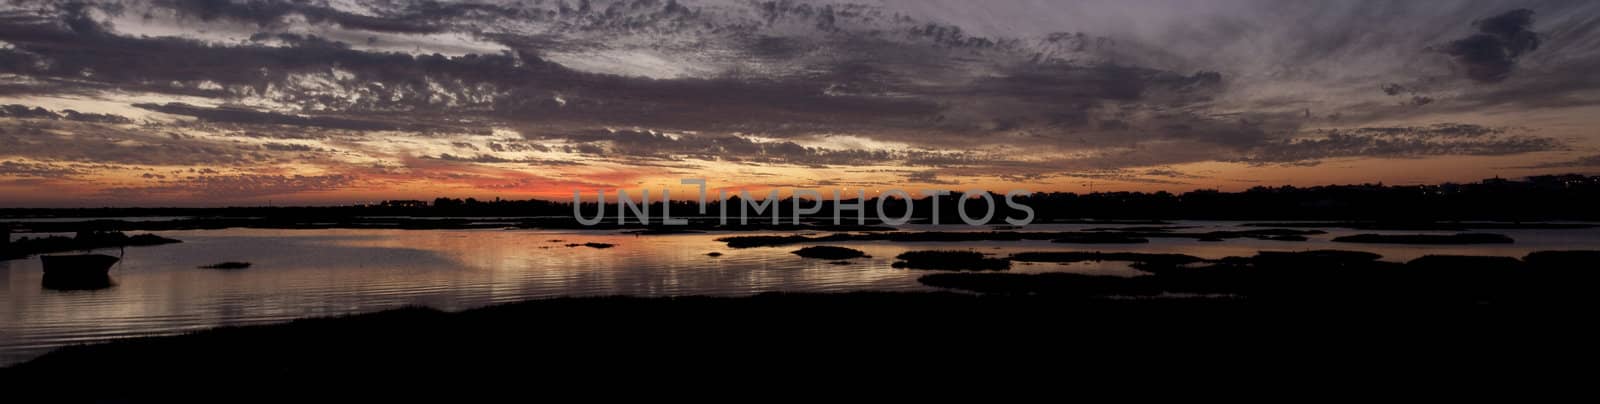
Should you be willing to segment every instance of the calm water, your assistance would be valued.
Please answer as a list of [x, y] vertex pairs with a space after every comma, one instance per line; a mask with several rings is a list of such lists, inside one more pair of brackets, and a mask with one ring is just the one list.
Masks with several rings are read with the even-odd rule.
[[[42, 288], [39, 259], [0, 261], [0, 366], [22, 361], [63, 345], [132, 336], [168, 334], [219, 326], [270, 323], [305, 317], [359, 313], [411, 305], [457, 310], [497, 303], [558, 296], [630, 295], [744, 295], [768, 291], [832, 292], [930, 290], [914, 280], [927, 272], [891, 268], [895, 254], [918, 249], [971, 249], [999, 254], [1027, 251], [1109, 251], [1176, 252], [1211, 258], [1252, 255], [1261, 250], [1285, 251], [1330, 248], [1362, 250], [1383, 254], [1386, 260], [1402, 261], [1428, 254], [1521, 255], [1539, 250], [1600, 248], [1600, 230], [1497, 230], [1518, 240], [1516, 244], [1477, 246], [1413, 246], [1330, 243], [1330, 238], [1359, 231], [1332, 229], [1303, 243], [1236, 239], [1211, 243], [1182, 239], [1153, 239], [1150, 244], [1081, 246], [1036, 241], [1006, 242], [900, 243], [876, 242], [828, 243], [864, 250], [874, 258], [853, 260], [849, 266], [790, 255], [797, 246], [731, 250], [713, 239], [734, 233], [636, 236], [607, 231], [468, 230], [280, 230], [230, 229], [160, 232], [156, 234], [185, 241], [181, 244], [127, 249], [125, 259], [110, 272], [116, 286], [94, 291], [56, 291]], [[1139, 274], [1122, 263], [1091, 262], [1071, 264], [1019, 264], [1012, 272], [1066, 272], [1127, 276]], [[196, 267], [224, 261], [249, 261], [255, 266], [244, 270], [205, 270]], [[1184, 222], [1199, 231], [1240, 228], [1229, 222]], [[1067, 231], [1102, 225], [1031, 225], [1028, 231]], [[586, 241], [617, 244], [609, 249], [563, 246]], [[907, 230], [935, 230], [932, 226], [903, 226]], [[937, 230], [988, 229], [945, 226]], [[725, 254], [715, 258], [705, 255], [714, 251]]]

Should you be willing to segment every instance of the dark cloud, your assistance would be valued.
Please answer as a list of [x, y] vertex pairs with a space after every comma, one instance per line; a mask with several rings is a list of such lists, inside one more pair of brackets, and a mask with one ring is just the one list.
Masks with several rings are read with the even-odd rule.
[[209, 175], [189, 176], [172, 180], [157, 180], [154, 185], [110, 188], [103, 192], [106, 196], [119, 197], [183, 196], [204, 196], [238, 198], [335, 190], [351, 186], [357, 180], [354, 176], [338, 174], [307, 176], [295, 175], [237, 174], [239, 175]]
[[455, 162], [480, 163], [490, 164], [511, 163], [517, 163], [540, 166], [552, 166], [577, 165], [581, 163], [570, 161], [527, 158], [517, 159], [501, 157], [489, 154], [482, 153], [472, 156], [460, 156], [444, 153], [436, 157], [424, 156], [425, 159], [432, 159]]
[[1247, 118], [1228, 120], [1186, 115], [1153, 120], [1162, 125], [1157, 129], [1167, 137], [1221, 145], [1236, 148], [1246, 148], [1269, 141], [1273, 135], [1272, 131], [1260, 122], [1254, 122]]
[[[221, 167], [280, 163], [291, 152], [328, 151], [314, 164], [337, 164], [331, 152], [362, 160], [444, 163], [561, 165], [599, 162], [686, 167], [688, 160], [815, 167], [881, 165], [912, 166], [921, 180], [1001, 178], [1032, 181], [1071, 177], [1148, 182], [1192, 179], [1164, 166], [1207, 161], [1305, 165], [1326, 158], [1506, 154], [1567, 148], [1563, 142], [1470, 125], [1377, 127], [1415, 121], [1420, 113], [1474, 112], [1492, 107], [1545, 108], [1593, 104], [1596, 24], [1565, 15], [1593, 15], [1590, 5], [1540, 4], [1542, 36], [1533, 32], [1532, 11], [1517, 10], [1475, 22], [1473, 36], [1461, 38], [1462, 22], [1505, 6], [1369, 3], [1288, 7], [1269, 1], [1193, 6], [1198, 15], [1128, 26], [1088, 20], [1104, 7], [1132, 11], [1134, 17], [1167, 18], [1147, 6], [1072, 6], [1010, 2], [980, 5], [887, 1], [866, 5], [796, 1], [558, 1], [497, 3], [384, 0], [345, 2], [272, 0], [105, 2], [35, 2], [0, 13], [0, 93], [131, 102], [146, 110], [198, 118], [169, 121], [162, 115], [136, 123], [121, 117], [17, 106], [0, 108], [0, 154], [35, 161], [107, 161], [126, 164], [199, 164]], [[1465, 86], [1445, 68], [1453, 61], [1475, 81], [1499, 81], [1517, 70], [1518, 86]], [[528, 152], [580, 153], [573, 162], [531, 159]], [[139, 23], [179, 28], [180, 36], [146, 36]], [[454, 146], [453, 154], [403, 149], [441, 144]], [[489, 128], [521, 132], [523, 139], [490, 138]], [[835, 134], [863, 138], [864, 143], [828, 142]], [[1441, 52], [1416, 53], [1428, 43], [1446, 43]], [[957, 11], [959, 22], [936, 18], [944, 11]], [[1348, 129], [1308, 131], [1302, 128], [1331, 125]], [[1005, 24], [981, 21], [991, 12]]]
[[527, 152], [531, 151], [546, 152], [552, 150], [547, 146], [538, 143], [491, 141], [487, 145], [490, 150], [497, 152]]
[[1519, 167], [1514, 168], [1531, 169], [1571, 168], [1590, 167], [1600, 167], [1600, 155], [1589, 155], [1570, 160], [1562, 161], [1555, 161]]
[[475, 156], [458, 156], [446, 153], [435, 157], [423, 157], [426, 158], [432, 158], [440, 160], [459, 162], [490, 163], [508, 163], [517, 162], [517, 160], [503, 158], [487, 154], [479, 154]]
[[272, 143], [262, 144], [263, 148], [273, 151], [288, 152], [307, 152], [318, 151], [319, 149], [308, 145], [298, 144]]
[[[503, 119], [537, 121], [561, 120], [693, 129], [787, 131], [874, 128], [894, 120], [913, 121], [933, 116], [938, 108], [929, 102], [901, 97], [883, 98], [829, 95], [824, 91], [828, 84], [807, 77], [790, 80], [740, 80], [721, 78], [662, 81], [581, 73], [544, 61], [529, 38], [502, 38], [514, 51], [495, 55], [450, 56], [365, 52], [298, 35], [271, 34], [257, 38], [291, 38], [291, 46], [221, 45], [186, 39], [119, 36], [89, 18], [82, 29], [47, 18], [0, 24], [0, 38], [14, 44], [20, 52], [6, 52], [15, 63], [0, 64], [4, 71], [33, 76], [80, 80], [109, 88], [217, 97], [266, 97], [272, 101], [322, 111], [365, 112], [470, 111]], [[360, 129], [381, 128], [378, 124], [331, 118], [284, 118], [230, 110], [203, 113], [214, 119]], [[161, 108], [185, 114], [201, 113], [188, 107], [166, 105]], [[202, 14], [238, 14], [235, 5]], [[267, 10], [281, 10], [280, 3], [267, 2]], [[88, 17], [71, 14], [60, 18], [75, 21]], [[567, 94], [568, 101], [554, 101], [554, 94]], [[319, 82], [318, 88], [304, 88], [308, 80]], [[201, 82], [215, 83], [208, 90]]]
[[271, 160], [269, 156], [253, 148], [243, 149], [236, 145], [170, 136], [143, 128], [68, 121], [14, 121], [0, 120], [0, 156], [18, 156], [36, 160], [143, 165], [237, 165]]
[[1097, 169], [1093, 170], [1079, 170], [1060, 173], [1054, 176], [1076, 179], [1086, 181], [1080, 185], [1091, 186], [1093, 181], [1111, 181], [1156, 184], [1178, 185], [1186, 182], [1165, 178], [1152, 178], [1147, 174], [1135, 171], [1123, 169]]
[[1411, 92], [1408, 88], [1400, 84], [1396, 83], [1385, 83], [1381, 88], [1384, 93], [1391, 96], [1399, 95], [1406, 92]]
[[310, 126], [334, 129], [363, 130], [398, 130], [398, 126], [384, 122], [365, 121], [328, 117], [305, 117], [257, 111], [242, 108], [226, 107], [211, 108], [194, 106], [182, 103], [150, 104], [133, 104], [134, 107], [170, 114], [191, 116], [210, 121], [219, 122], [277, 125]]
[[292, 15], [303, 16], [308, 22], [335, 24], [346, 28], [372, 31], [404, 33], [435, 33], [445, 30], [438, 23], [437, 12], [452, 11], [463, 11], [469, 7], [482, 10], [501, 10], [490, 5], [435, 5], [432, 13], [421, 10], [397, 10], [384, 17], [359, 15], [301, 1], [273, 0], [158, 0], [157, 4], [164, 5], [184, 16], [209, 21], [223, 19], [250, 23], [260, 27], [270, 27], [282, 24], [284, 19]]
[[290, 33], [273, 33], [261, 32], [251, 36], [249, 41], [256, 42], [262, 42], [271, 40], [275, 40], [281, 42], [286, 46], [299, 47], [314, 47], [338, 49], [349, 49], [350, 45], [346, 43], [327, 39], [314, 35], [305, 35]]
[[[577, 72], [546, 60], [548, 38], [505, 34], [492, 36], [512, 50], [501, 54], [448, 57], [359, 51], [339, 42], [302, 34], [262, 32], [243, 45], [207, 43], [188, 39], [122, 36], [108, 29], [79, 9], [0, 25], [0, 38], [17, 45], [16, 63], [0, 65], [0, 69], [23, 75], [77, 80], [110, 88], [229, 98], [263, 98], [321, 113], [469, 112], [512, 121], [596, 123], [721, 132], [758, 132], [780, 135], [841, 131], [882, 133], [886, 136], [962, 142], [972, 137], [926, 135], [1074, 128], [1098, 121], [1099, 102], [1158, 102], [1167, 107], [1206, 100], [1221, 87], [1221, 73], [1186, 74], [1132, 66], [1070, 64], [1015, 41], [969, 36], [955, 27], [884, 21], [862, 6], [837, 8], [799, 4], [762, 6], [769, 24], [782, 25], [796, 18], [838, 30], [848, 20], [853, 33], [828, 39], [750, 35], [756, 28], [723, 21], [700, 21], [715, 28], [708, 32], [682, 24], [684, 18], [704, 18], [675, 3], [646, 1], [576, 9], [556, 18], [603, 32], [632, 33], [640, 31], [694, 32], [752, 57], [732, 62], [804, 67], [793, 73], [656, 80]], [[287, 15], [302, 14], [342, 24], [342, 18], [303, 3], [277, 2], [177, 2], [159, 3], [204, 20], [228, 19], [268, 26]], [[285, 118], [229, 110], [202, 113], [210, 119], [362, 129], [377, 125], [350, 118]], [[465, 10], [423, 2], [399, 2], [382, 17], [397, 18], [421, 13], [449, 18], [501, 18], [506, 10]], [[772, 52], [774, 40], [812, 51]], [[905, 27], [891, 36], [879, 35], [885, 24]], [[166, 110], [200, 116], [201, 111], [167, 105]], [[994, 59], [987, 67], [961, 60], [970, 57]], [[283, 47], [258, 44], [270, 40], [282, 42]]]
[[483, 132], [479, 130], [417, 123], [405, 123], [392, 120], [359, 119], [330, 116], [302, 116], [258, 111], [250, 109], [234, 107], [202, 107], [179, 103], [154, 104], [140, 103], [132, 106], [139, 108], [169, 114], [191, 116], [212, 122], [233, 123], [257, 125], [284, 125], [346, 130], [369, 131], [394, 131], [398, 130], [417, 131]]
[[927, 171], [917, 171], [908, 173], [904, 175], [905, 179], [910, 182], [943, 185], [960, 185], [959, 181], [939, 179], [936, 171], [929, 170]]
[[938, 152], [915, 150], [901, 152], [905, 164], [915, 166], [945, 167], [978, 165], [990, 160], [998, 159], [988, 156], [980, 156], [971, 152]]
[[[455, 57], [358, 51], [336, 46], [309, 46], [219, 45], [185, 38], [121, 36], [101, 29], [73, 28], [59, 19], [79, 19], [71, 14], [59, 17], [42, 16], [0, 20], [0, 38], [16, 47], [11, 50], [0, 50], [0, 71], [37, 77], [76, 80], [82, 85], [96, 85], [108, 88], [213, 97], [268, 97], [277, 102], [305, 107], [346, 111], [385, 111], [435, 109], [445, 105], [460, 108], [493, 105], [495, 98], [486, 94], [496, 84], [518, 87], [510, 83], [547, 83], [566, 71], [533, 57], [522, 58], [512, 55], [470, 55]], [[324, 88], [303, 92], [301, 82], [308, 77], [330, 78], [337, 69], [353, 76], [348, 81], [329, 80], [340, 87], [334, 92]], [[204, 82], [215, 84], [212, 88], [199, 85]]]
[[0, 118], [43, 119], [63, 119], [72, 121], [115, 124], [132, 123], [131, 119], [117, 115], [110, 114], [84, 113], [69, 109], [62, 110], [58, 113], [39, 107], [32, 107], [16, 104], [0, 105]]
[[1409, 126], [1365, 127], [1321, 130], [1316, 132], [1329, 135], [1339, 134], [1359, 136], [1432, 138], [1474, 138], [1504, 134], [1507, 130], [1503, 128], [1490, 127], [1474, 124], [1452, 123], [1441, 123], [1424, 126]]
[[34, 119], [59, 119], [60, 116], [50, 111], [43, 108], [35, 107], [31, 108], [27, 106], [14, 104], [0, 106], [0, 116], [13, 118]]
[[[246, 138], [282, 140], [307, 140], [330, 141], [341, 139], [354, 139], [361, 138], [364, 134], [357, 132], [349, 132], [314, 130], [307, 130], [303, 127], [285, 126], [267, 126], [248, 124], [241, 124], [199, 120], [184, 122], [172, 122], [166, 124], [169, 128], [215, 133]], [[172, 132], [173, 136], [181, 138], [189, 135]]]
[[1181, 179], [1200, 179], [1206, 177], [1191, 174], [1170, 168], [1154, 168], [1143, 171], [1141, 174], [1147, 176]]
[[1509, 77], [1521, 56], [1526, 53], [1538, 49], [1540, 42], [1539, 35], [1531, 30], [1534, 12], [1528, 9], [1516, 9], [1505, 13], [1473, 22], [1479, 33], [1450, 43], [1445, 51], [1455, 58], [1456, 62], [1465, 68], [1467, 76], [1479, 82], [1492, 83], [1502, 81]]
[[568, 133], [540, 134], [532, 133], [524, 135], [534, 139], [558, 139], [579, 143], [579, 152], [619, 158], [689, 159], [759, 163], [779, 163], [812, 166], [835, 165], [863, 165], [887, 162], [897, 157], [894, 153], [887, 151], [813, 148], [788, 141], [772, 142], [758, 142], [744, 137], [726, 135], [670, 134], [639, 130], [587, 130]]
[[1330, 158], [1353, 157], [1375, 157], [1406, 158], [1454, 155], [1507, 155], [1568, 149], [1568, 145], [1556, 139], [1523, 135], [1507, 135], [1503, 129], [1466, 124], [1440, 124], [1423, 127], [1369, 127], [1316, 131], [1314, 135], [1272, 142], [1253, 149], [1241, 161], [1257, 164], [1306, 163]]
[[1432, 103], [1437, 100], [1433, 97], [1425, 95], [1421, 95], [1415, 90], [1396, 83], [1387, 83], [1380, 87], [1386, 95], [1393, 96], [1409, 95], [1409, 99], [1406, 99], [1398, 104], [1404, 106], [1421, 107]]
[[48, 178], [61, 178], [77, 176], [85, 174], [83, 170], [76, 168], [54, 164], [12, 161], [0, 161], [0, 177]]

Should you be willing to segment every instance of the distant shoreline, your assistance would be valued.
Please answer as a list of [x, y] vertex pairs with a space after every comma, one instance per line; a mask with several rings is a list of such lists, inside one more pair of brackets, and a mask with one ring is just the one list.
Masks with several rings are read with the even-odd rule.
[[[1204, 189], [1182, 192], [1039, 192], [1016, 199], [1037, 213], [1034, 222], [1055, 222], [1093, 218], [1103, 220], [1233, 220], [1264, 221], [1287, 220], [1409, 222], [1494, 221], [1600, 221], [1600, 176], [1579, 174], [1533, 175], [1520, 180], [1489, 178], [1478, 182], [1423, 185], [1362, 184], [1307, 186], [1259, 186], [1235, 193]], [[170, 217], [341, 218], [411, 217], [453, 218], [526, 217], [563, 218], [576, 222], [571, 199], [486, 200], [441, 197], [431, 200], [389, 200], [373, 203], [319, 206], [136, 207], [67, 208], [31, 207], [0, 208], [0, 222], [23, 218], [112, 217], [166, 216]], [[911, 199], [912, 219], [930, 220], [935, 211], [944, 223], [961, 223], [956, 208], [959, 195]], [[794, 196], [780, 197], [775, 207], [786, 221], [795, 210], [820, 206], [822, 214], [801, 216], [832, 219], [833, 200], [795, 202]], [[702, 215], [717, 215], [726, 207], [729, 217], [739, 217], [741, 209], [756, 214], [735, 196], [724, 202], [709, 200]], [[698, 202], [680, 198], [672, 201], [673, 217], [686, 217], [701, 211]], [[1004, 225], [1003, 218], [1017, 215], [1018, 211], [1000, 203], [989, 225]], [[902, 200], [890, 200], [883, 208], [888, 217], [899, 218], [908, 206]], [[878, 218], [878, 196], [868, 197], [863, 205], [866, 218]], [[660, 200], [644, 206], [658, 221], [665, 209]], [[599, 208], [592, 201], [579, 204], [589, 218]], [[618, 208], [615, 202], [604, 205], [614, 215]], [[751, 214], [753, 222], [765, 215]]]
[[[130, 220], [138, 216], [78, 218], [72, 217], [30, 218], [0, 217], [0, 227], [15, 233], [67, 233], [83, 231], [157, 231], [241, 228], [282, 229], [408, 229], [427, 230], [516, 228], [527, 229], [612, 230], [642, 230], [652, 234], [695, 231], [884, 231], [896, 229], [870, 219], [863, 226], [852, 223], [833, 224], [822, 218], [804, 218], [800, 224], [773, 224], [754, 220], [745, 225], [734, 221], [724, 224], [711, 217], [688, 217], [687, 225], [663, 225], [658, 218], [647, 225], [633, 221], [623, 224], [607, 222], [591, 226], [582, 225], [569, 217], [529, 216], [448, 217], [432, 216], [328, 216], [318, 215], [257, 217], [205, 216], [176, 217], [159, 215], [156, 220]], [[1238, 221], [1244, 227], [1345, 228], [1369, 230], [1440, 230], [1577, 229], [1600, 227], [1600, 221], [1576, 220], [1506, 221], [1488, 220], [1433, 221], [1429, 220], [1346, 220], [1282, 219], [1290, 222], [1242, 219], [1173, 219], [1072, 218], [1035, 221], [1032, 225], [1079, 224], [1114, 226], [1149, 226], [1170, 225], [1177, 221]], [[950, 224], [951, 230], [1021, 230], [1026, 228], [998, 222], [985, 227]], [[909, 223], [915, 225], [931, 224], [927, 217]]]

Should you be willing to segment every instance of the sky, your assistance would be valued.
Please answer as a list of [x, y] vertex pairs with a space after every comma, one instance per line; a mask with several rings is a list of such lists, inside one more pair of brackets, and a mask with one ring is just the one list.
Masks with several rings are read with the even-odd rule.
[[1037, 192], [1238, 190], [1265, 185], [1463, 183], [1496, 176], [1600, 171], [1600, 1], [996, 0], [741, 1], [737, 0], [511, 1], [337, 0], [0, 0], [0, 207], [319, 205], [446, 197], [570, 199], [574, 190], [666, 189], [688, 196], [682, 178], [705, 178], [713, 191], [819, 189], [874, 194], [888, 189], [1025, 190]]

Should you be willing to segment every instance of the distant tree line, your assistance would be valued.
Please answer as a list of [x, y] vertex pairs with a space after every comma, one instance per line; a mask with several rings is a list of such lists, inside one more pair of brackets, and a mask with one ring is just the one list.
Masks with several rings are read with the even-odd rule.
[[[1180, 193], [1156, 192], [1037, 193], [1015, 199], [1034, 210], [1034, 223], [1084, 219], [1342, 220], [1412, 221], [1491, 220], [1525, 221], [1542, 220], [1600, 220], [1600, 177], [1571, 174], [1537, 176], [1516, 180], [1494, 178], [1467, 184], [1412, 185], [1394, 186], [1383, 184], [1257, 187], [1240, 192], [1202, 190]], [[0, 209], [0, 217], [223, 216], [300, 217], [404, 216], [413, 217], [521, 217], [532, 216], [573, 217], [571, 201], [436, 198], [432, 201], [392, 200], [374, 204], [325, 207], [138, 208], [52, 209]], [[726, 202], [729, 219], [737, 223], [742, 210], [751, 222], [771, 222], [772, 211], [756, 211], [735, 196]], [[962, 221], [956, 210], [960, 195], [938, 197], [940, 223], [956, 224]], [[698, 202], [681, 197], [671, 202], [672, 217], [700, 217]], [[933, 220], [933, 197], [910, 200], [915, 223]], [[827, 197], [822, 201], [801, 200], [801, 210], [820, 206], [820, 212], [802, 216], [818, 220], [834, 217], [834, 203]], [[996, 204], [991, 223], [1001, 224], [1006, 217], [1022, 217], [1025, 213], [1006, 207], [1004, 194], [991, 194]], [[883, 202], [886, 217], [903, 217], [908, 201], [893, 199]], [[785, 224], [791, 220], [795, 206], [793, 198], [783, 198], [774, 206]], [[863, 201], [863, 213], [869, 223], [876, 222], [878, 198]], [[966, 202], [971, 216], [982, 216], [985, 205], [980, 199]], [[607, 221], [615, 224], [615, 194], [608, 192]], [[663, 206], [658, 200], [648, 207], [652, 221], [660, 221]], [[706, 208], [706, 216], [717, 217], [724, 203], [712, 200]], [[590, 201], [580, 207], [584, 217], [592, 217], [599, 207]], [[857, 213], [851, 209], [843, 212], [844, 223], [853, 224]]]

